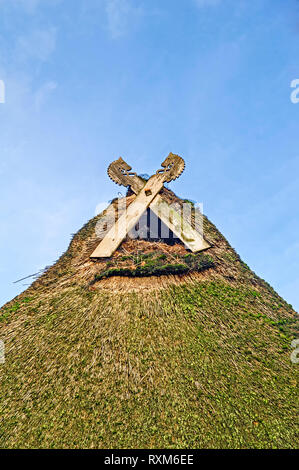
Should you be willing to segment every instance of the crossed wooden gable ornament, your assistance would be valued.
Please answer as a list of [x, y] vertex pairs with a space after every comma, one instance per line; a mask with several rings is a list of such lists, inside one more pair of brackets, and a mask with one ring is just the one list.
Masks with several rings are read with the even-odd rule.
[[110, 164], [107, 171], [110, 178], [116, 183], [130, 188], [136, 194], [136, 198], [131, 202], [124, 212], [106, 234], [97, 247], [91, 255], [91, 259], [110, 257], [126, 237], [130, 231], [139, 221], [141, 217], [148, 208], [184, 243], [186, 247], [193, 252], [198, 252], [211, 247], [204, 239], [201, 233], [192, 227], [191, 221], [186, 220], [176, 209], [169, 205], [160, 193], [165, 182], [169, 182], [179, 177], [184, 170], [185, 166], [185, 162], [180, 156], [170, 153], [162, 164], [160, 169], [145, 182], [143, 179], [133, 172], [131, 167], [121, 158], [115, 161]]

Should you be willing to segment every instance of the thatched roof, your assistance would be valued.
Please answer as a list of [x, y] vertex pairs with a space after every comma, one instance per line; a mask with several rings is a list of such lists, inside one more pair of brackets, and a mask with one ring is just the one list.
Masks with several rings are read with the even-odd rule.
[[[294, 447], [296, 442], [294, 420], [296, 413], [296, 366], [290, 361], [291, 343], [296, 325], [297, 314], [268, 284], [253, 273], [210, 221], [204, 217], [204, 234], [212, 248], [192, 259], [182, 244], [168, 244], [163, 241], [126, 240], [109, 260], [92, 261], [88, 257], [96, 244], [95, 227], [100, 215], [87, 223], [74, 237], [66, 253], [22, 294], [0, 309], [0, 338], [4, 340], [6, 349], [6, 363], [0, 366], [1, 399], [0, 404], [0, 447], [119, 448], [284, 447]], [[175, 198], [172, 192], [165, 190], [169, 198]], [[168, 266], [186, 265], [181, 269]]]

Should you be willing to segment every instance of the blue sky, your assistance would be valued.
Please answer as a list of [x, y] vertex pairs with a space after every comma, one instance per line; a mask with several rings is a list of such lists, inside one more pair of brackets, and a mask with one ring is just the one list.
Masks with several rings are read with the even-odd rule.
[[33, 273], [54, 262], [67, 247], [72, 234], [94, 215], [96, 206], [115, 197], [120, 189], [105, 175], [108, 164], [120, 155], [140, 173], [153, 173], [171, 150], [186, 160], [185, 173], [169, 186], [178, 194], [203, 203], [205, 212], [253, 270], [267, 281], [298, 310], [299, 306], [299, 232], [298, 211], [299, 179], [299, 105], [291, 102], [291, 81], [299, 78], [299, 2], [295, 0], [26, 0], [0, 0], [0, 78], [6, 86], [6, 102], [0, 105], [0, 207], [1, 221], [0, 244], [0, 301], [1, 305], [25, 288], [26, 281], [15, 285], [13, 281]]

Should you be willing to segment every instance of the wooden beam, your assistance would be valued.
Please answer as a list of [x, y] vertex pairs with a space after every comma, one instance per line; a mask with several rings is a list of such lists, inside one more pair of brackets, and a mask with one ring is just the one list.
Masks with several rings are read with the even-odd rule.
[[[158, 193], [162, 189], [164, 181], [170, 181], [178, 177], [184, 169], [184, 160], [178, 156], [171, 153], [162, 164], [163, 169], [159, 170], [146, 183], [135, 173], [131, 171], [132, 168], [121, 158], [111, 163], [108, 169], [108, 174], [113, 181], [124, 186], [130, 186], [137, 196], [135, 200], [130, 204], [126, 212], [122, 215], [120, 215], [117, 221], [111, 228], [91, 255], [92, 258], [110, 257], [127, 235], [131, 229], [135, 226], [144, 212], [149, 207], [162, 221], [185, 245], [189, 249], [193, 252], [201, 251], [211, 247], [204, 239], [201, 233], [192, 227], [192, 226], [181, 213], [167, 203]], [[191, 210], [189, 218], [191, 223]]]
[[132, 190], [135, 194], [139, 193], [145, 185], [145, 181], [138, 177], [136, 173], [131, 171], [131, 166], [129, 165], [120, 157], [119, 159], [112, 162], [109, 166], [107, 172], [109, 177], [117, 184], [122, 185], [126, 187], [130, 186]]
[[[150, 209], [161, 219], [166, 226], [170, 228], [175, 235], [184, 243], [187, 248], [194, 252], [202, 251], [210, 247], [201, 234], [193, 228], [191, 224], [181, 216], [179, 212], [172, 207], [159, 195], [157, 195], [150, 205]], [[128, 173], [132, 168], [121, 158], [109, 165], [108, 174], [111, 179], [119, 184], [126, 186], [130, 185], [132, 190], [137, 194], [141, 191], [145, 184], [143, 180], [135, 173]], [[180, 157], [170, 154], [165, 161], [162, 166], [166, 166], [167, 163], [170, 157], [172, 162], [177, 162], [177, 172], [180, 168], [181, 172], [185, 165]], [[158, 174], [165, 170], [158, 170]]]
[[113, 227], [109, 231], [91, 255], [92, 258], [110, 257], [124, 239], [129, 231], [135, 226], [144, 212], [162, 188], [164, 181], [164, 174], [159, 174], [157, 175], [153, 175], [147, 182], [144, 187], [133, 202], [128, 207], [125, 213], [118, 219]]
[[198, 252], [211, 247], [204, 239], [202, 235], [194, 229], [188, 221], [184, 219], [182, 215], [175, 208], [171, 207], [168, 203], [164, 201], [162, 197], [158, 194], [152, 202], [149, 207], [162, 221], [185, 245], [189, 249], [193, 252]]

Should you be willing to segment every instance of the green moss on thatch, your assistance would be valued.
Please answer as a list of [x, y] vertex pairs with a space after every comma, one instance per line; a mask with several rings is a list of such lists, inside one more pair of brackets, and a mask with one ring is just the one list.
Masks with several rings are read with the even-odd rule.
[[0, 448], [241, 448], [297, 448], [294, 421], [297, 410], [296, 365], [290, 362], [292, 331], [281, 331], [281, 327], [290, 326], [295, 317], [287, 311], [284, 302], [276, 300], [266, 293], [247, 286], [235, 285], [220, 281], [207, 281], [173, 286], [155, 293], [147, 292], [120, 293], [90, 291], [76, 286], [51, 291], [48, 296], [36, 298], [27, 304], [22, 302], [11, 314], [8, 324], [0, 332], [6, 346], [6, 363], [0, 366], [1, 391], [0, 410], [3, 421], [0, 433]]
[[[298, 336], [298, 315], [270, 286], [251, 271], [210, 221], [204, 217], [204, 233], [212, 248], [202, 255], [171, 256], [158, 252], [133, 254], [121, 260], [122, 252], [114, 259], [102, 263], [104, 271], [126, 268], [125, 263], [130, 262], [126, 275], [134, 278], [135, 290], [131, 292], [113, 288], [122, 282], [117, 278], [110, 289], [89, 285], [101, 263], [92, 266], [88, 258], [94, 239], [94, 227], [100, 216], [87, 223], [74, 237], [66, 254], [24, 293], [0, 309], [0, 338], [5, 344], [5, 364], [0, 364], [0, 448], [217, 448], [298, 448], [297, 431], [294, 422], [297, 413], [298, 365], [291, 362], [291, 341]], [[173, 278], [173, 283], [161, 283], [161, 289], [150, 290], [151, 280], [147, 282], [148, 289], [139, 289], [138, 276], [156, 275], [208, 269], [205, 276]], [[171, 198], [173, 193], [165, 191]]]
[[[91, 285], [103, 279], [115, 276], [138, 277], [160, 276], [163, 275], [184, 274], [192, 272], [201, 272], [215, 266], [213, 259], [209, 256], [201, 254], [197, 255], [186, 255], [181, 257], [177, 256], [176, 259], [184, 262], [173, 262], [164, 264], [164, 262], [168, 257], [164, 254], [156, 256], [152, 259], [150, 259], [154, 254], [150, 253], [146, 255], [141, 255], [134, 261], [139, 263], [146, 259], [146, 263], [133, 268], [113, 267], [98, 274], [96, 274], [94, 279], [91, 283]], [[121, 258], [122, 261], [131, 258], [127, 256]]]

